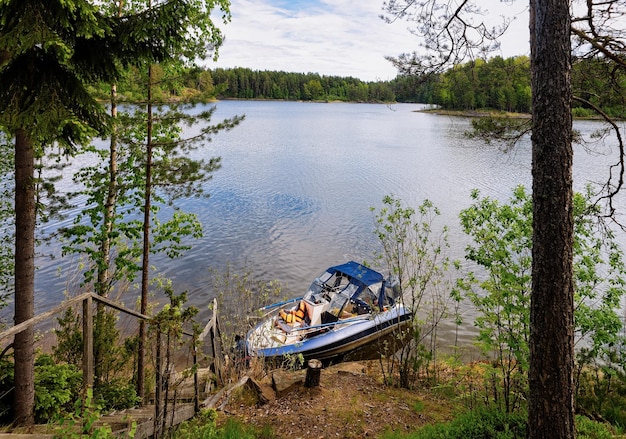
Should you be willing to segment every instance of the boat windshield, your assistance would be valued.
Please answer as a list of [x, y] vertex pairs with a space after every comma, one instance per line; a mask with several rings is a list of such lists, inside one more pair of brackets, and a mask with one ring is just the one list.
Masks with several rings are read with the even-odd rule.
[[307, 296], [314, 295], [316, 295], [320, 293], [324, 290], [324, 283], [320, 278], [316, 278], [312, 284], [310, 286], [307, 293]]
[[358, 289], [358, 286], [354, 284], [350, 284], [345, 288], [337, 292], [331, 296], [330, 306], [329, 307], [329, 312], [337, 317], [341, 316], [341, 312], [354, 294], [355, 294]]
[[395, 302], [391, 289], [387, 288], [384, 281], [375, 282], [375, 276], [370, 276], [365, 283], [363, 276], [356, 277], [339, 270], [328, 270], [314, 280], [304, 298], [314, 304], [326, 303], [325, 312], [337, 318], [351, 314], [357, 315], [368, 314], [375, 310], [382, 310]]
[[332, 274], [326, 271], [324, 274], [315, 279], [309, 288], [306, 296], [309, 297], [313, 296], [317, 297], [317, 296], [321, 297], [322, 295], [340, 291], [346, 288], [350, 283], [350, 278], [337, 272]]
[[359, 295], [357, 299], [367, 303], [368, 305], [373, 306], [378, 304], [378, 296], [374, 290], [370, 288], [365, 288]]

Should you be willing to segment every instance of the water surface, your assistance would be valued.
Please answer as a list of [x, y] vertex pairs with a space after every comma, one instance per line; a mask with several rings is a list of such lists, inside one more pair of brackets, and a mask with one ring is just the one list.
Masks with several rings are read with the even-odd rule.
[[[414, 208], [429, 198], [442, 211], [438, 226], [448, 225], [450, 232], [450, 256], [462, 259], [467, 240], [458, 226], [458, 212], [471, 204], [470, 193], [475, 188], [485, 195], [506, 201], [515, 185], [531, 185], [531, 152], [529, 139], [523, 139], [512, 151], [506, 152], [499, 146], [469, 139], [464, 135], [470, 124], [469, 118], [442, 116], [419, 112], [424, 106], [412, 104], [397, 105], [252, 101], [223, 101], [218, 103], [214, 121], [245, 113], [246, 119], [232, 131], [221, 133], [197, 152], [199, 157], [222, 157], [222, 167], [206, 185], [210, 198], [179, 200], [177, 204], [185, 211], [197, 213], [204, 226], [204, 235], [183, 258], [166, 262], [162, 257], [151, 260], [173, 282], [177, 291], [188, 290], [190, 303], [200, 308], [200, 321], [209, 317], [207, 306], [214, 295], [211, 270], [223, 270], [227, 263], [236, 270], [244, 267], [260, 279], [279, 280], [290, 294], [297, 295], [326, 267], [351, 260], [371, 261], [378, 244], [373, 234], [374, 224], [371, 208], [381, 208], [384, 195], [395, 195]], [[66, 289], [76, 289], [79, 260], [75, 259], [40, 257], [38, 261], [36, 312], [43, 312], [60, 302]], [[577, 146], [575, 157], [575, 186], [581, 190], [588, 181], [603, 181], [607, 176], [607, 165], [617, 161], [615, 147], [606, 142], [593, 145], [596, 153], [590, 154]], [[587, 135], [599, 126], [597, 122], [580, 122], [575, 126]], [[473, 332], [470, 321], [462, 332], [467, 336]], [[54, 245], [45, 252], [59, 253]], [[129, 295], [125, 302], [132, 305], [135, 300]], [[79, 167], [81, 159], [76, 159], [72, 168]]]

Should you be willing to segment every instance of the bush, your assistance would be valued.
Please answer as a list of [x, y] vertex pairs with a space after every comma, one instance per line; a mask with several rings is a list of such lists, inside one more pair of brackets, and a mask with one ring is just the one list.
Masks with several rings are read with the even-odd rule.
[[79, 399], [82, 376], [82, 372], [73, 365], [65, 364], [56, 364], [51, 356], [46, 354], [39, 355], [35, 362], [35, 418], [37, 423], [44, 423], [60, 415], [64, 412], [72, 409], [72, 403]]
[[213, 409], [208, 409], [200, 412], [195, 418], [180, 424], [171, 435], [171, 439], [186, 438], [211, 439], [216, 438], [216, 422], [217, 412]]
[[576, 425], [576, 437], [579, 439], [609, 439], [613, 438], [613, 434], [610, 431], [607, 425], [594, 421], [584, 416], [577, 415], [575, 419]]
[[243, 439], [270, 438], [274, 436], [269, 432], [264, 431], [258, 434], [251, 428], [246, 426], [239, 422], [232, 419], [227, 419], [223, 427], [217, 429], [216, 422], [217, 413], [212, 409], [201, 412], [195, 419], [182, 423], [176, 431], [171, 434], [172, 439], [194, 438], [195, 439]]
[[596, 112], [590, 109], [581, 107], [576, 107], [572, 108], [572, 116], [576, 118], [588, 118], [592, 117], [597, 116]]
[[[100, 417], [100, 408], [93, 402], [93, 391], [89, 388], [86, 392], [84, 399], [80, 398], [75, 401], [73, 410], [66, 413], [58, 418], [58, 422], [53, 429], [55, 430], [54, 439], [111, 439], [115, 438], [109, 425], [96, 426], [96, 422]], [[129, 438], [134, 437], [136, 432], [136, 422], [132, 422], [132, 425], [128, 433]]]
[[[57, 364], [50, 355], [43, 354], [38, 356], [35, 362], [35, 420], [39, 423], [46, 422], [59, 416], [68, 410], [72, 411], [72, 402], [79, 399], [82, 374], [75, 366], [63, 363]], [[0, 401], [0, 423], [9, 425], [13, 418], [12, 408], [14, 380], [14, 362], [8, 358], [1, 358], [0, 363], [0, 394], [4, 396]]]
[[3, 424], [9, 424], [13, 419], [13, 396], [14, 368], [13, 361], [6, 357], [2, 357], [0, 360], [0, 395], [2, 396], [0, 400], [0, 422]]
[[[383, 436], [383, 439], [522, 439], [527, 437], [527, 414], [524, 412], [506, 413], [500, 409], [483, 407], [460, 415], [449, 422], [426, 426], [414, 432], [407, 434], [389, 432]], [[613, 437], [607, 425], [593, 421], [583, 416], [576, 416], [576, 430], [578, 439], [608, 439]]]
[[449, 422], [426, 426], [414, 432], [407, 434], [389, 432], [382, 437], [385, 439], [504, 439], [525, 438], [527, 422], [525, 413], [506, 413], [496, 408], [482, 408], [461, 414]]
[[595, 364], [578, 366], [577, 385], [575, 399], [579, 412], [602, 418], [614, 426], [626, 426], [626, 374], [621, 370], [623, 359], [616, 365], [609, 356], [605, 358], [606, 363], [602, 365]]
[[483, 408], [462, 414], [448, 423], [428, 426], [418, 432], [419, 433], [415, 438], [425, 439], [434, 438], [485, 439], [485, 438], [500, 439], [526, 438], [526, 432], [527, 421], [525, 413], [506, 413], [498, 409], [488, 408]]
[[98, 405], [101, 406], [103, 411], [127, 409], [135, 406], [140, 402], [140, 398], [137, 396], [136, 389], [133, 383], [126, 380], [119, 379], [109, 382], [102, 383], [94, 388], [94, 397]]

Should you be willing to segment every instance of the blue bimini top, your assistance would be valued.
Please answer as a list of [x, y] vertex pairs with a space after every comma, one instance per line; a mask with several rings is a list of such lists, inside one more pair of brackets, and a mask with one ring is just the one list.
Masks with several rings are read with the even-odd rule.
[[327, 270], [330, 274], [334, 274], [337, 272], [347, 275], [356, 280], [357, 280], [367, 286], [373, 285], [382, 282], [384, 279], [383, 275], [373, 270], [354, 261], [351, 261], [344, 264], [332, 267]]

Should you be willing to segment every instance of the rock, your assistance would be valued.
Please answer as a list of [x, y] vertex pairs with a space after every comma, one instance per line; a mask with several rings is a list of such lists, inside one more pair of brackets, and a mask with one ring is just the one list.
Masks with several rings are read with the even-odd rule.
[[272, 374], [272, 386], [277, 394], [280, 394], [296, 384], [303, 383], [305, 375], [305, 370], [293, 371], [279, 370], [275, 370]]
[[265, 404], [269, 402], [274, 401], [276, 397], [274, 390], [270, 386], [261, 383], [249, 377], [246, 383], [247, 386], [257, 394], [258, 398], [260, 404]]

